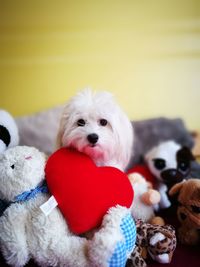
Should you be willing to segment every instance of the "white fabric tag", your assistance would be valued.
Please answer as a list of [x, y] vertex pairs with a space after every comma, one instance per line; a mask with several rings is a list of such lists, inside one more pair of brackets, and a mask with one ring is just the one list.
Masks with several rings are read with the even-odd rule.
[[55, 196], [51, 196], [45, 203], [40, 206], [40, 208], [45, 215], [48, 216], [52, 211], [58, 204], [55, 198], [53, 197]]

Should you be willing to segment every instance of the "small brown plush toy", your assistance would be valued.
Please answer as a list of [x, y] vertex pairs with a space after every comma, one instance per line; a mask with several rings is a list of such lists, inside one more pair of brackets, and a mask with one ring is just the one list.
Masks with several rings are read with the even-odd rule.
[[193, 245], [200, 244], [200, 180], [198, 179], [190, 179], [186, 181], [184, 181], [173, 186], [169, 192], [170, 196], [177, 194], [178, 194], [177, 199], [179, 203], [178, 205], [177, 212], [178, 220], [180, 221], [181, 225], [181, 226], [178, 230], [178, 236], [181, 243], [189, 245]]

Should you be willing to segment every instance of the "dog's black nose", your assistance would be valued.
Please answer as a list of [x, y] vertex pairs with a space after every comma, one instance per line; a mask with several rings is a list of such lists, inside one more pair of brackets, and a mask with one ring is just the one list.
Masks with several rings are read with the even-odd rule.
[[91, 135], [90, 133], [87, 137], [88, 141], [92, 144], [96, 144], [98, 140], [98, 138], [99, 138], [97, 134], [93, 133]]

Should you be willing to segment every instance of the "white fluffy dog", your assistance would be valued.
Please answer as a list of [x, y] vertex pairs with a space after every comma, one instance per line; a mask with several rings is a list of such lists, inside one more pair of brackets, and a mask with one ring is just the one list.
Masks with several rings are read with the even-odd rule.
[[97, 166], [112, 166], [124, 170], [129, 162], [132, 150], [133, 138], [133, 129], [131, 123], [125, 114], [116, 103], [110, 93], [104, 92], [93, 93], [90, 89], [86, 89], [78, 94], [73, 98], [69, 102], [64, 109], [60, 124], [58, 136], [58, 147], [73, 147], [79, 151], [85, 153], [93, 159]]

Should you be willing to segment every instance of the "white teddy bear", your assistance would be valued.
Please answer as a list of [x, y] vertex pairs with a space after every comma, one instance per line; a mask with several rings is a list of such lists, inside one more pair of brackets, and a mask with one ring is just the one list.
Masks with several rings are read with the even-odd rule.
[[[131, 216], [127, 208], [119, 206], [111, 208], [104, 217], [101, 227], [94, 235], [91, 240], [73, 234], [68, 228], [66, 221], [58, 208], [54, 208], [47, 217], [39, 207], [48, 200], [50, 196], [47, 191], [47, 188], [44, 182], [45, 155], [33, 147], [21, 146], [17, 146], [8, 149], [0, 155], [0, 198], [4, 204], [4, 208], [0, 214], [0, 249], [7, 263], [12, 266], [18, 267], [25, 266], [31, 257], [39, 266], [46, 266], [89, 267], [93, 266], [100, 267], [112, 267], [116, 266], [120, 267], [125, 266], [128, 255], [132, 252], [135, 242], [136, 235], [134, 223], [130, 220]], [[127, 234], [127, 230], [131, 230], [131, 235]]]

